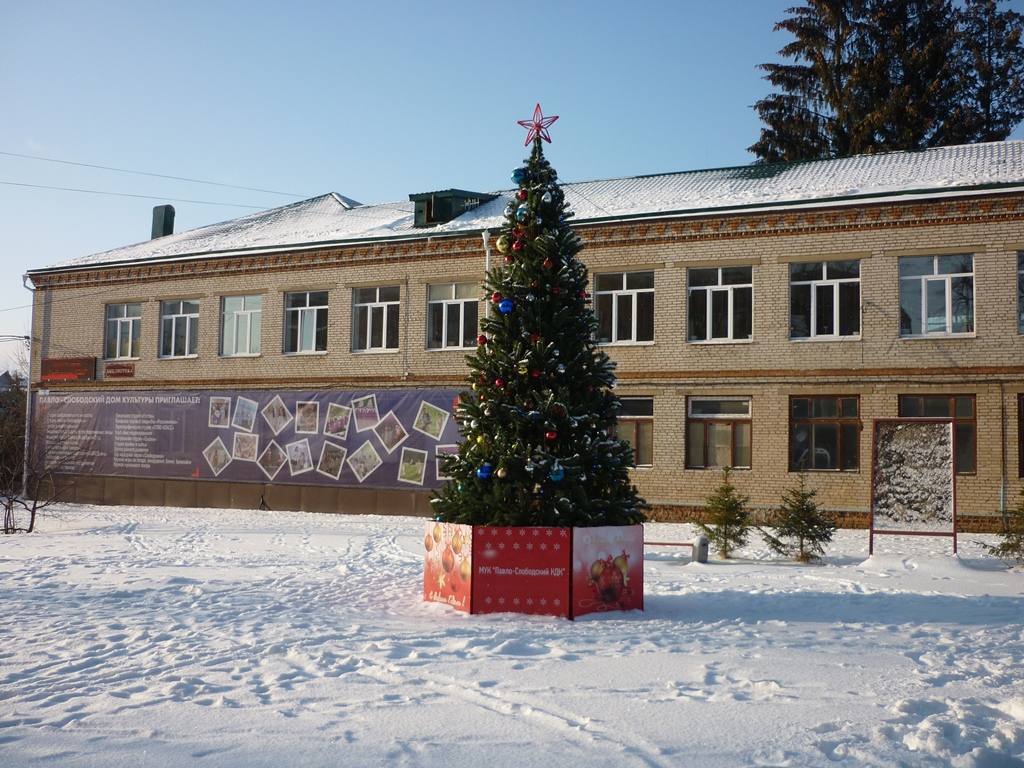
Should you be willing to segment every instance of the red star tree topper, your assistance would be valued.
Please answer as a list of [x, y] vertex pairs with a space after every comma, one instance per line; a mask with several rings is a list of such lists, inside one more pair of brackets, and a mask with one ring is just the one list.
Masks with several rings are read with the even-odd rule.
[[528, 133], [524, 146], [529, 146], [532, 141], [538, 136], [549, 143], [551, 143], [550, 135], [547, 129], [551, 125], [558, 119], [558, 116], [545, 117], [538, 102], [536, 106], [532, 119], [517, 121], [519, 125], [527, 129]]

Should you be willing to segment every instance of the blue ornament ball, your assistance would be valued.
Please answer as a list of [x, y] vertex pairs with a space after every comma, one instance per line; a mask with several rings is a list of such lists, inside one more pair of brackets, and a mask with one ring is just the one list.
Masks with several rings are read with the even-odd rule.
[[519, 222], [525, 221], [529, 213], [529, 208], [525, 205], [521, 205], [516, 212], [516, 217]]
[[555, 465], [551, 470], [549, 474], [550, 479], [555, 482], [559, 482], [563, 480], [565, 475], [564, 469], [560, 465]]
[[477, 472], [477, 476], [482, 479], [486, 479], [490, 477], [492, 470], [491, 464], [486, 462], [478, 468]]
[[499, 302], [498, 307], [499, 311], [504, 314], [508, 314], [512, 312], [515, 305], [514, 301], [508, 298], [504, 298]]
[[517, 184], [521, 183], [526, 176], [526, 169], [522, 167], [518, 167], [511, 172], [511, 180]]

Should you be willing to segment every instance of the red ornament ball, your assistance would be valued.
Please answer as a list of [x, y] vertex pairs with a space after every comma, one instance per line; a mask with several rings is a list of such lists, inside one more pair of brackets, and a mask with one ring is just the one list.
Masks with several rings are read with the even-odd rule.
[[515, 261], [515, 257], [510, 254], [505, 256], [504, 260], [506, 265], [510, 265], [514, 263]]
[[530, 340], [532, 343], [536, 343], [539, 339], [539, 335], [535, 333], [531, 333], [530, 336]]
[[552, 288], [552, 294], [557, 295], [560, 293], [560, 289], [557, 285]]
[[477, 337], [477, 341], [478, 345], [486, 345], [488, 342], [488, 338], [484, 335], [482, 334]]
[[542, 263], [544, 267], [549, 269], [554, 267], [554, 262], [550, 259], [545, 259]]
[[623, 573], [619, 568], [601, 561], [596, 561], [591, 568], [591, 579], [601, 599], [606, 602], [617, 602], [621, 597], [625, 586]]
[[494, 384], [495, 386], [499, 388], [503, 387], [505, 383], [503, 379], [499, 377], [495, 379]]
[[494, 292], [491, 297], [492, 302], [494, 303], [498, 303], [503, 299], [502, 295], [498, 292]]
[[526, 200], [528, 197], [528, 192], [524, 189], [520, 189], [517, 194], [518, 200]]
[[521, 240], [516, 240], [512, 246], [513, 250], [518, 252], [522, 250], [524, 246]]
[[454, 553], [450, 547], [446, 547], [442, 554], [441, 563], [443, 568], [446, 572], [450, 573], [455, 564], [455, 557]]
[[557, 432], [550, 430], [545, 433], [545, 439], [552, 441], [557, 439]]
[[534, 378], [539, 378], [540, 376], [540, 371], [536, 369], [535, 369], [531, 371], [531, 376]]

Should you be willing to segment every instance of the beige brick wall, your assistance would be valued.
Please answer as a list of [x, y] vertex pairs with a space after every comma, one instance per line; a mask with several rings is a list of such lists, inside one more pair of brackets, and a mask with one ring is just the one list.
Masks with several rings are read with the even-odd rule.
[[[685, 470], [686, 402], [691, 396], [751, 396], [753, 468], [734, 472], [735, 484], [760, 507], [771, 507], [796, 479], [788, 470], [789, 397], [810, 394], [859, 396], [862, 427], [859, 472], [814, 472], [809, 479], [824, 506], [860, 512], [869, 508], [872, 419], [896, 417], [899, 394], [973, 394], [977, 409], [977, 474], [957, 478], [960, 512], [983, 513], [999, 510], [1004, 493], [1014, 505], [1019, 484], [1017, 396], [1024, 391], [1024, 340], [1017, 332], [1017, 249], [1024, 249], [1024, 198], [998, 196], [935, 205], [915, 203], [682, 219], [664, 224], [609, 224], [579, 227], [587, 246], [580, 255], [592, 272], [653, 270], [655, 274], [655, 342], [607, 347], [618, 364], [620, 394], [655, 398], [654, 467], [636, 469], [635, 479], [649, 502], [676, 505], [700, 504], [721, 480], [720, 470]], [[459, 385], [465, 373], [464, 351], [426, 350], [426, 300], [428, 283], [483, 280], [486, 260], [480, 236], [391, 247], [313, 251], [291, 260], [224, 259], [170, 268], [134, 268], [39, 276], [34, 311], [33, 383], [39, 386], [40, 358], [103, 356], [104, 305], [128, 301], [142, 303], [142, 339], [134, 378], [52, 386], [96, 388], [385, 387]], [[900, 339], [898, 261], [903, 255], [974, 253], [976, 333], [964, 338]], [[789, 340], [789, 262], [857, 257], [861, 264], [861, 336], [837, 341]], [[754, 291], [753, 339], [737, 343], [693, 344], [686, 343], [686, 285], [689, 266], [752, 264]], [[351, 352], [352, 287], [399, 284], [401, 291], [400, 349], [396, 352]], [[329, 349], [320, 355], [282, 355], [283, 297], [288, 290], [329, 290]], [[220, 296], [243, 292], [263, 295], [261, 356], [225, 359], [218, 355]], [[158, 359], [160, 300], [176, 298], [200, 300], [199, 354], [193, 359]], [[481, 317], [487, 302], [481, 285]]]

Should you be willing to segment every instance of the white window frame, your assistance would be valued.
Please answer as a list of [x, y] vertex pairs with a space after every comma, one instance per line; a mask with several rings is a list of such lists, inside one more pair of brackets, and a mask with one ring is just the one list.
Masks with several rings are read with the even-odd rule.
[[[654, 270], [641, 270], [629, 272], [599, 273], [594, 276], [594, 299], [595, 315], [598, 322], [598, 343], [607, 345], [650, 344], [654, 342]], [[623, 311], [628, 313], [628, 329], [623, 328]], [[650, 282], [650, 287], [636, 287], [629, 284]], [[650, 338], [639, 338], [648, 325]], [[607, 287], [608, 283], [617, 279], [618, 285], [615, 289]], [[607, 333], [601, 330], [607, 326]]]
[[[720, 397], [702, 396], [692, 396], [687, 398], [686, 447], [685, 467], [690, 470], [719, 469], [725, 466], [729, 466], [734, 469], [751, 469], [753, 453], [753, 431], [752, 427], [753, 415], [753, 398], [749, 396], [724, 396]], [[730, 424], [730, 465], [717, 464], [707, 464], [707, 436], [706, 427], [708, 423], [719, 425]], [[708, 403], [709, 402], [741, 402], [747, 404], [746, 413], [728, 413], [710, 414], [702, 413], [694, 414], [694, 403]], [[748, 431], [748, 460], [746, 464], [735, 464], [737, 456], [736, 449], [737, 445], [735, 427], [737, 423], [746, 424]], [[702, 448], [705, 458], [703, 465], [694, 465], [691, 453], [691, 430], [696, 422], [704, 425], [702, 435]]]
[[[139, 345], [141, 341], [141, 303], [128, 302], [106, 305], [106, 311], [104, 343], [104, 358], [110, 360], [127, 359], [137, 359], [139, 355]], [[110, 355], [112, 342], [114, 354]]]
[[[193, 358], [198, 356], [198, 336], [200, 299], [184, 299], [161, 301], [161, 313], [160, 358], [167, 359]], [[182, 335], [186, 343], [184, 349], [179, 349], [177, 342]], [[167, 349], [169, 338], [171, 349]]]
[[[699, 344], [718, 343], [749, 343], [753, 336], [753, 267], [748, 265], [715, 267], [692, 267], [687, 269], [687, 308], [686, 323], [687, 343]], [[738, 290], [750, 290], [750, 327], [748, 336], [739, 336], [736, 326], [737, 312], [735, 297]], [[691, 324], [694, 296], [699, 293], [705, 293], [705, 332], [703, 337], [694, 336]], [[723, 294], [726, 298], [727, 328], [725, 336], [714, 336], [715, 294]], [[695, 270], [717, 270], [717, 281], [716, 285], [691, 286], [691, 276]], [[745, 269], [750, 271], [750, 280], [745, 283], [723, 283], [723, 270], [739, 270]]]
[[[283, 354], [288, 355], [321, 354], [327, 352], [329, 311], [329, 291], [325, 290], [287, 291], [284, 298], [284, 313]], [[304, 303], [289, 307], [294, 297], [304, 297]], [[322, 294], [324, 303], [311, 304], [314, 295], [318, 298]], [[323, 327], [323, 340], [318, 340], [318, 330]]]
[[[900, 338], [920, 338], [942, 336], [968, 337], [975, 335], [974, 262], [974, 254], [963, 253], [944, 255], [899, 257], [899, 272]], [[953, 281], [969, 278], [971, 285], [969, 329], [954, 330], [954, 316]], [[904, 307], [909, 305], [910, 296], [905, 293], [909, 286], [917, 286], [919, 304], [917, 308], [920, 327], [915, 334], [911, 323], [909, 331], [904, 321]], [[929, 288], [942, 285], [943, 299], [941, 327], [936, 322], [933, 330], [930, 326], [934, 323], [929, 317]], [[943, 259], [971, 259], [971, 270], [954, 272], [943, 271]], [[908, 267], [912, 261], [919, 264], [931, 259], [931, 273], [903, 276], [904, 267]]]
[[1018, 299], [1018, 334], [1024, 335], [1024, 251], [1017, 251], [1017, 277]]
[[[427, 327], [426, 344], [428, 350], [449, 349], [467, 349], [476, 347], [477, 328], [479, 327], [479, 285], [474, 282], [453, 282], [451, 283], [435, 283], [427, 285]], [[467, 316], [471, 311], [473, 315], [471, 322]], [[438, 339], [435, 329], [440, 334]]]
[[[262, 306], [262, 294], [223, 296], [221, 300], [221, 332], [220, 355], [224, 357], [249, 357], [258, 356], [261, 350]], [[229, 304], [241, 300], [241, 307], [237, 309], [229, 308]], [[240, 348], [240, 339], [244, 339], [244, 348]]]
[[[790, 263], [790, 339], [795, 340], [821, 339], [832, 340], [846, 338], [856, 339], [861, 336], [860, 319], [861, 300], [860, 281], [860, 259], [855, 259], [830, 261]], [[793, 296], [795, 288], [808, 286], [810, 295], [810, 324], [806, 335], [795, 335], [794, 330]], [[849, 333], [842, 333], [841, 324], [843, 301], [842, 285], [857, 285], [857, 304], [856, 308], [857, 330]], [[823, 292], [831, 293], [832, 311], [831, 323], [834, 333], [823, 333], [818, 329], [819, 311], [819, 300]], [[794, 268], [807, 267], [821, 264], [823, 278], [807, 280], [793, 280]], [[858, 277], [834, 278], [829, 275], [829, 269], [848, 264], [857, 264]]]
[[[400, 295], [400, 285], [385, 285], [379, 286], [353, 288], [352, 352], [372, 352], [395, 351], [399, 349]], [[397, 298], [381, 298], [381, 291], [393, 289]], [[367, 300], [369, 291], [373, 292], [373, 300]], [[374, 344], [374, 336], [379, 333], [379, 342]], [[361, 315], [365, 315], [365, 324], [361, 320]], [[360, 333], [361, 325], [366, 333]]]

